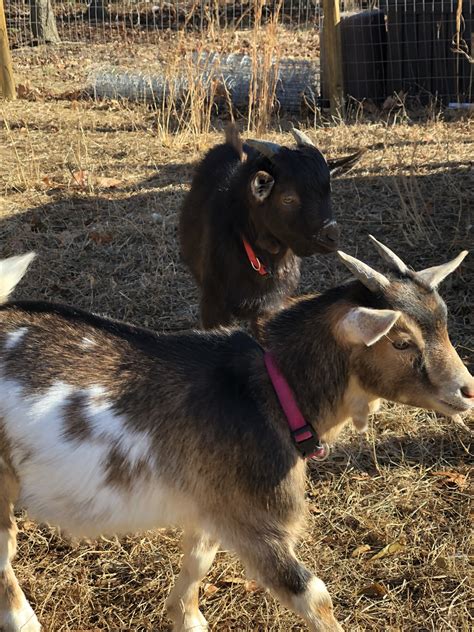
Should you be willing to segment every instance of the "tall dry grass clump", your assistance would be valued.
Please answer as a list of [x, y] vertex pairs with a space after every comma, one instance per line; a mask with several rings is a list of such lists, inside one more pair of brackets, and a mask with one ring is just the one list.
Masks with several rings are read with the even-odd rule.
[[276, 105], [276, 91], [278, 79], [278, 72], [279, 60], [277, 42], [277, 29], [283, 0], [278, 0], [268, 26], [264, 30], [261, 26], [262, 12], [265, 5], [265, 0], [257, 0], [255, 4], [255, 18], [252, 36], [251, 65], [252, 72], [250, 85], [247, 130], [259, 134], [267, 130]]

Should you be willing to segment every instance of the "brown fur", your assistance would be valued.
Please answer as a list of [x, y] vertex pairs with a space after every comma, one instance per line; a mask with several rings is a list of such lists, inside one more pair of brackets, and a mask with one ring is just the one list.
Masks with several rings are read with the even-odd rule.
[[[305, 619], [312, 631], [339, 631], [327, 590], [295, 557], [294, 550], [305, 521], [305, 464], [292, 441], [286, 420], [265, 367], [262, 349], [250, 336], [238, 330], [161, 335], [58, 305], [20, 302], [0, 307], [0, 328], [29, 327], [15, 348], [0, 353], [5, 377], [20, 383], [26, 394], [40, 395], [57, 382], [81, 389], [100, 386], [98, 397], [106, 399], [111, 411], [138, 440], [144, 436], [146, 451], [137, 462], [127, 453], [136, 447], [107, 434], [107, 423], [97, 429], [87, 426], [80, 410], [80, 399], [66, 393], [63, 414], [70, 413], [76, 418], [65, 424], [62, 439], [107, 446], [99, 462], [96, 486], [114, 487], [114, 493], [135, 502], [145, 481], [158, 485], [186, 510], [187, 540], [183, 574], [170, 598], [170, 610], [177, 626], [198, 626], [197, 587], [212, 561], [217, 541], [237, 554], [250, 573]], [[265, 323], [264, 338], [294, 393], [303, 416], [323, 441], [334, 438], [349, 418], [362, 423], [380, 397], [427, 406], [437, 402], [446, 382], [455, 380], [453, 390], [473, 381], [450, 345], [446, 330], [446, 316], [443, 302], [412, 281], [394, 282], [387, 294], [373, 294], [358, 282], [333, 289], [320, 296], [300, 299]], [[403, 314], [372, 347], [343, 337], [339, 322], [352, 309], [363, 307], [367, 311], [386, 310]], [[80, 511], [73, 494], [63, 502], [73, 521], [65, 527], [76, 529]], [[403, 352], [393, 346], [394, 340], [408, 336], [413, 345]], [[13, 487], [1, 500], [6, 512], [15, 491]], [[8, 459], [8, 437], [1, 440]], [[84, 337], [96, 343], [84, 347]], [[4, 460], [7, 476], [12, 473]], [[102, 529], [95, 523], [87, 527]]]
[[236, 125], [232, 123], [232, 124], [227, 125], [225, 132], [225, 142], [233, 147], [238, 154], [242, 163], [246, 160], [247, 156], [243, 149], [243, 142]]
[[116, 446], [111, 449], [105, 466], [106, 474], [106, 484], [115, 487], [130, 489], [136, 484], [138, 484], [145, 478], [149, 478], [151, 474], [150, 468], [147, 462], [142, 460], [132, 466], [128, 461], [126, 453]]
[[8, 569], [0, 572], [0, 613], [10, 610], [18, 610], [21, 608], [23, 601], [23, 594], [21, 589], [19, 586], [12, 568], [10, 566]]
[[85, 399], [84, 395], [80, 393], [75, 393], [71, 395], [69, 402], [64, 409], [64, 417], [63, 436], [70, 441], [85, 441], [91, 438], [91, 430], [90, 423], [87, 419], [84, 413]]

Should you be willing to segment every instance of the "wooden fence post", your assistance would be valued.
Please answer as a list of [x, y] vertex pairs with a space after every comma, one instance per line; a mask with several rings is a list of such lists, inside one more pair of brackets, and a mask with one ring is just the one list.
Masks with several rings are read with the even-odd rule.
[[5, 99], [15, 99], [16, 95], [13, 75], [12, 62], [9, 46], [3, 0], [0, 0], [0, 89], [2, 94]]
[[335, 117], [343, 115], [344, 107], [344, 91], [340, 26], [340, 15], [339, 0], [322, 0], [324, 21], [322, 34], [324, 50], [325, 68], [327, 78], [326, 82], [330, 104], [331, 115]]

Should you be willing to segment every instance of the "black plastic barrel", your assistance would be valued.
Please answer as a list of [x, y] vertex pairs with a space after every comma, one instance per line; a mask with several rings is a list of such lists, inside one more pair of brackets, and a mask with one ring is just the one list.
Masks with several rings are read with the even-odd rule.
[[[381, 0], [381, 9], [385, 11], [387, 19], [387, 95], [402, 91], [412, 97], [416, 97], [423, 103], [435, 97], [444, 102], [472, 102], [473, 98], [474, 65], [455, 48], [459, 48], [471, 56], [473, 55], [473, 18], [474, 6], [471, 0], [463, 0], [461, 19], [457, 21], [458, 0]], [[460, 26], [458, 47], [458, 23]]]

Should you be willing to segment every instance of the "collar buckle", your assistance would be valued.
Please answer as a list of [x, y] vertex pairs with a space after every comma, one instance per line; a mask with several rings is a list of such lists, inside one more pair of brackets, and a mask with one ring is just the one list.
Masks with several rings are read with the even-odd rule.
[[309, 424], [307, 424], [297, 429], [293, 430], [291, 433], [295, 446], [301, 454], [303, 458], [311, 459], [317, 461], [323, 461], [327, 459], [329, 455], [329, 447], [326, 443], [321, 443], [319, 439]]
[[321, 462], [327, 460], [330, 454], [330, 446], [326, 443], [320, 443], [320, 441], [315, 451], [309, 458], [313, 461], [317, 462]]

